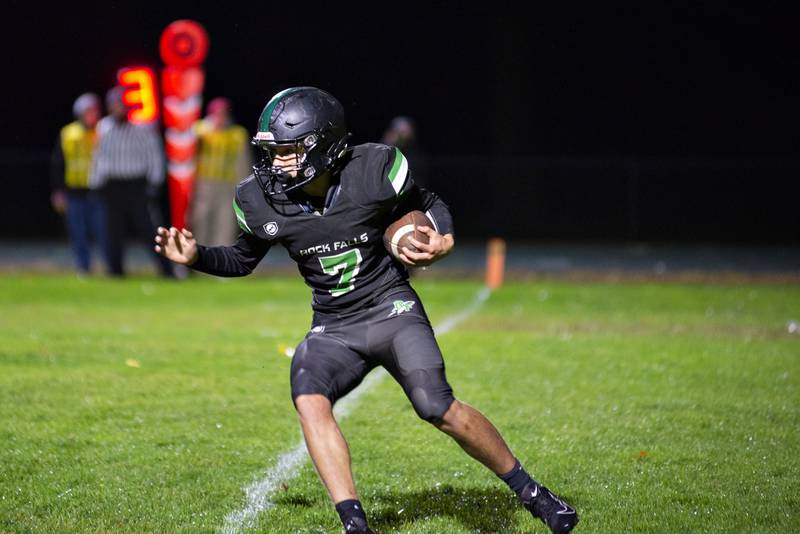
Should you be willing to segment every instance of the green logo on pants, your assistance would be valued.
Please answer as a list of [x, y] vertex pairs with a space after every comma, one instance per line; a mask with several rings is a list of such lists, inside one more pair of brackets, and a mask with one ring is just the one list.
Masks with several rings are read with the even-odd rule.
[[399, 315], [405, 312], [411, 311], [416, 301], [407, 301], [397, 300], [393, 302], [393, 308], [388, 317], [391, 317]]

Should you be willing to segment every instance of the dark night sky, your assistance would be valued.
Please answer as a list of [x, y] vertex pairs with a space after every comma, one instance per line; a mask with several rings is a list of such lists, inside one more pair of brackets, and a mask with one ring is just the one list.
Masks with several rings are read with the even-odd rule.
[[[797, 79], [800, 63], [794, 18], [783, 12], [708, 4], [687, 8], [643, 7], [633, 9], [528, 3], [527, 7], [495, 2], [479, 9], [454, 3], [250, 2], [213, 7], [187, 2], [107, 2], [53, 10], [38, 3], [11, 1], [0, 27], [4, 81], [0, 146], [6, 155], [22, 148], [32, 154], [50, 149], [59, 127], [70, 120], [71, 102], [84, 90], [102, 93], [113, 84], [117, 68], [134, 62], [159, 66], [158, 37], [170, 21], [188, 17], [205, 25], [211, 37], [205, 98], [224, 95], [233, 99], [238, 120], [251, 130], [268, 97], [290, 85], [314, 85], [327, 89], [343, 101], [356, 142], [376, 141], [393, 115], [408, 114], [417, 118], [421, 142], [430, 155], [450, 162], [473, 161], [462, 187], [451, 165], [443, 192], [453, 195], [456, 210], [469, 207], [469, 201], [456, 196], [495, 191], [498, 177], [521, 192], [510, 201], [533, 196], [533, 202], [513, 210], [538, 209], [537, 237], [686, 238], [697, 228], [696, 239], [774, 236], [778, 240], [800, 241], [800, 219], [793, 199], [800, 195], [796, 131], [800, 122]], [[634, 171], [606, 169], [579, 174], [573, 162], [593, 158], [597, 161], [646, 161]], [[574, 167], [552, 171], [515, 166], [527, 157], [549, 162], [570, 158]], [[511, 217], [509, 227], [531, 224]], [[699, 168], [694, 161], [713, 161]], [[677, 217], [675, 205], [685, 208]]]
[[314, 7], [314, 3], [251, 2], [238, 7], [198, 7], [178, 2], [113, 2], [53, 11], [36, 3], [16, 1], [4, 23], [4, 118], [16, 127], [3, 129], [0, 146], [47, 147], [60, 124], [70, 119], [70, 102], [86, 88], [102, 93], [112, 82], [117, 67], [142, 60], [158, 66], [157, 38], [166, 25], [177, 18], [193, 18], [206, 26], [211, 37], [206, 97], [225, 94], [233, 98], [241, 121], [250, 129], [267, 98], [285, 86], [304, 84], [326, 87], [344, 102], [358, 140], [376, 138], [390, 117], [403, 112], [418, 117], [424, 141], [445, 153], [474, 153], [476, 149], [533, 154], [755, 155], [795, 153], [795, 138], [784, 134], [795, 129], [798, 117], [796, 76], [800, 63], [791, 19], [786, 14], [716, 6], [687, 9], [592, 10], [539, 8], [483, 10], [437, 4], [328, 4], [317, 9], [291, 10], [289, 5]]

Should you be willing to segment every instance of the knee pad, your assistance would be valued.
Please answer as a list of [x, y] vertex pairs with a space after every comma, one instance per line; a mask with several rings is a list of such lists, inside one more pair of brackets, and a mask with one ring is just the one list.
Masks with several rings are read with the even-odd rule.
[[452, 390], [445, 380], [432, 380], [427, 371], [423, 370], [417, 370], [408, 375], [406, 389], [407, 394], [417, 415], [422, 419], [433, 424], [439, 422], [447, 411], [454, 400]]

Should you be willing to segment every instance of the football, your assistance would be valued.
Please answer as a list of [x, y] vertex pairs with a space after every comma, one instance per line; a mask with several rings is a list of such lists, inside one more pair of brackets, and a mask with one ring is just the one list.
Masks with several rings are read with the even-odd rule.
[[403, 247], [407, 247], [410, 250], [415, 252], [418, 250], [409, 242], [409, 237], [413, 237], [420, 242], [428, 244], [428, 236], [424, 233], [417, 230], [417, 226], [427, 226], [434, 229], [433, 224], [422, 211], [416, 210], [407, 213], [387, 227], [383, 237], [383, 241], [386, 248], [392, 256], [402, 261], [400, 257]]

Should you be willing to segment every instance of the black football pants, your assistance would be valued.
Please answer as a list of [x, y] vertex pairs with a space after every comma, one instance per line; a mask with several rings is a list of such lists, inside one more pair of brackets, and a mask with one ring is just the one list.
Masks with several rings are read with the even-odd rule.
[[311, 330], [296, 349], [291, 368], [292, 399], [305, 394], [323, 394], [333, 403], [354, 389], [372, 368], [383, 366], [402, 387], [420, 418], [433, 423], [438, 422], [454, 400], [451, 388], [446, 380], [444, 362], [427, 316], [417, 295], [410, 286], [402, 286], [391, 290], [375, 304], [359, 312], [342, 317], [315, 313]]

